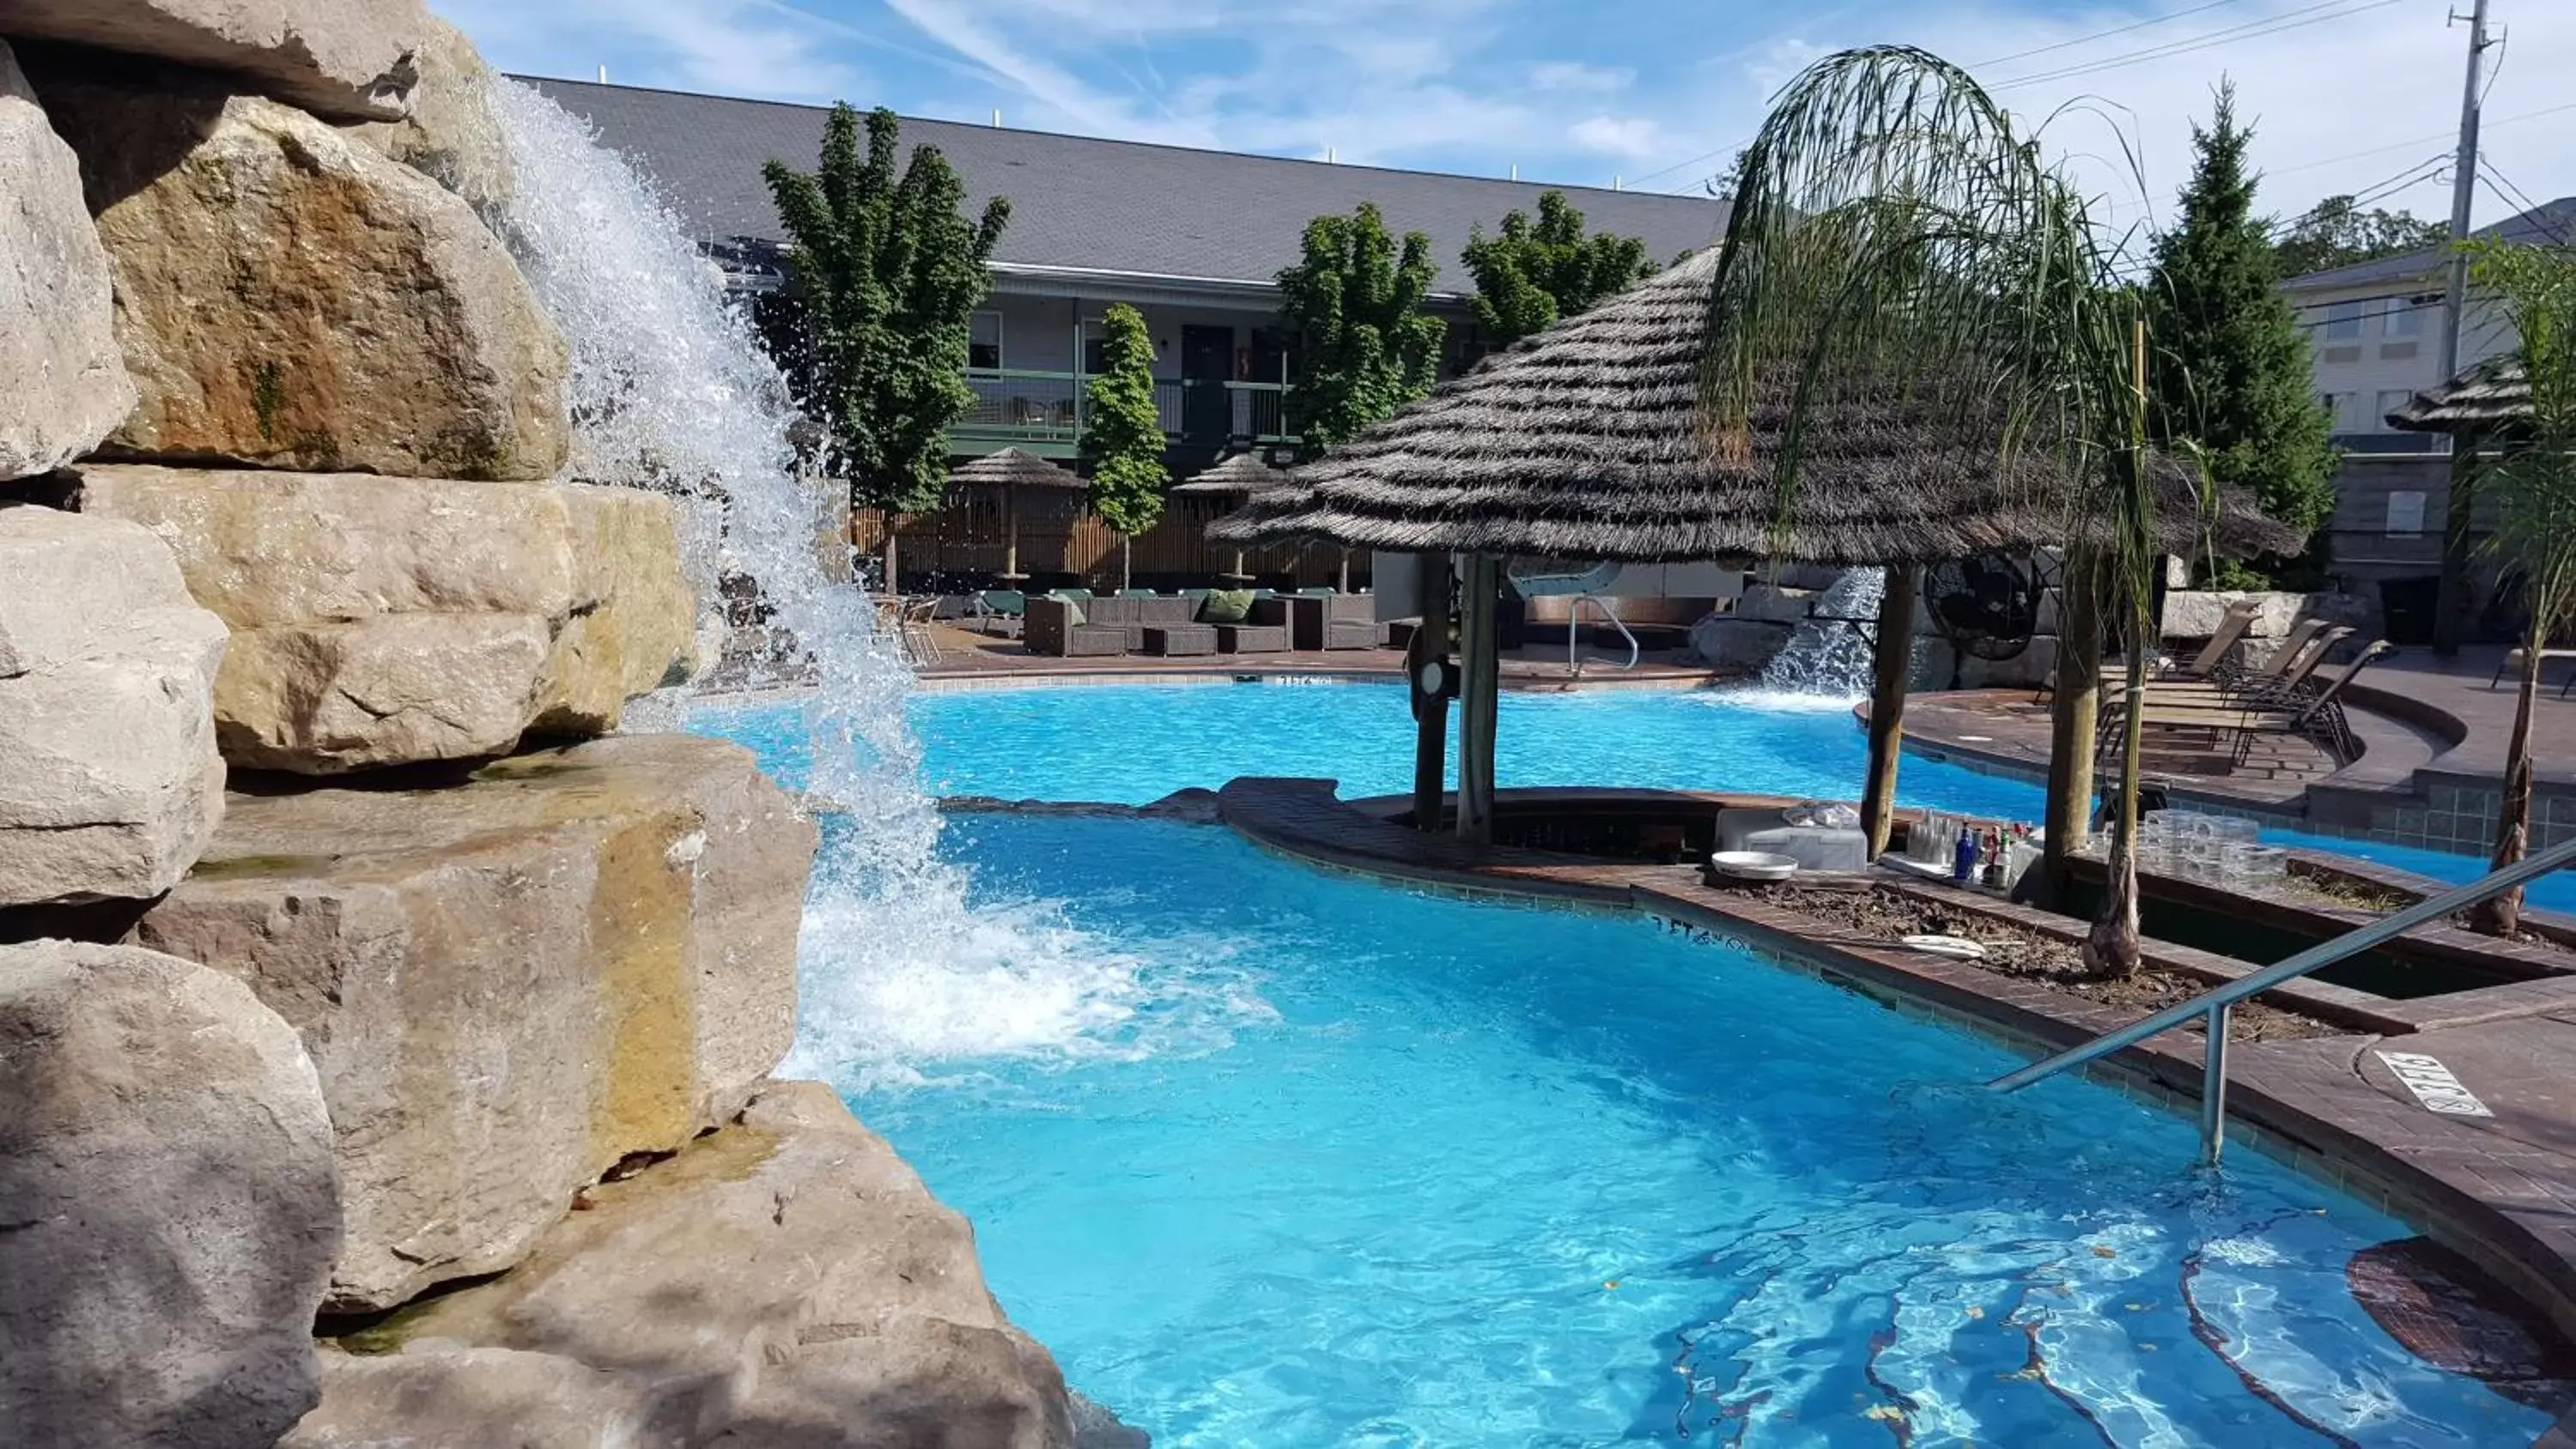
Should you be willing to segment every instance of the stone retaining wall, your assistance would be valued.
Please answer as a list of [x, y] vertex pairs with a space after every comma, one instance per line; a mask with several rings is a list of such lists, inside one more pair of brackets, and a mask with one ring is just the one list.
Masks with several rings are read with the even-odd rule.
[[[567, 346], [487, 220], [515, 186], [481, 58], [416, 0], [0, 0], [0, 490], [0, 942], [71, 929], [96, 938], [0, 948], [0, 1087], [18, 1107], [0, 1127], [0, 1436], [55, 1446], [691, 1444], [1070, 1446], [1074, 1407], [1047, 1352], [1013, 1328], [982, 1282], [968, 1230], [822, 1085], [767, 1082], [794, 1037], [799, 922], [817, 828], [739, 747], [689, 735], [616, 735], [630, 698], [690, 679], [703, 632], [670, 496], [568, 481]], [[433, 1323], [426, 1337], [377, 1328], [317, 1353], [315, 1314]]]

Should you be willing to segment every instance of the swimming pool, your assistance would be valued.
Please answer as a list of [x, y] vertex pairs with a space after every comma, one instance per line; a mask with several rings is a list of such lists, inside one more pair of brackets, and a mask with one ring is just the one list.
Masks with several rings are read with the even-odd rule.
[[[2247, 1154], [2216, 1184], [2190, 1175], [2191, 1126], [2078, 1080], [1998, 1099], [1973, 1086], [2017, 1061], [1979, 1038], [1909, 1018], [1723, 943], [1689, 940], [1636, 918], [1442, 898], [1297, 867], [1221, 831], [1149, 820], [962, 815], [943, 834], [968, 910], [892, 927], [862, 885], [826, 867], [808, 913], [799, 1048], [786, 1070], [828, 1077], [975, 1224], [988, 1277], [1013, 1316], [1055, 1351], [1073, 1383], [1172, 1446], [1576, 1446], [1649, 1439], [1765, 1446], [2527, 1444], [2547, 1417], [2413, 1359], [2354, 1303], [2342, 1276], [2353, 1251], [2408, 1230], [2343, 1196]], [[1397, 788], [1409, 766], [1370, 725], [1320, 738], [1396, 695], [1250, 689], [1064, 690], [1061, 713], [1000, 693], [921, 700], [930, 769], [948, 791], [1142, 799], [1243, 771], [1336, 773], [1356, 789]], [[1700, 773], [1628, 783], [1749, 783], [1794, 794], [1822, 788], [1847, 717], [1783, 722], [1766, 716], [1760, 781], [1735, 780], [1721, 716], [1669, 734]], [[1654, 748], [1609, 755], [1506, 754], [1505, 771], [1676, 768]], [[793, 732], [776, 712], [707, 718], [789, 766]], [[1508, 700], [1505, 737], [1594, 718]], [[1908, 778], [1976, 788], [2027, 788], [1909, 761]], [[1262, 759], [1264, 706], [1304, 722]], [[848, 865], [849, 823], [829, 819], [826, 862]]]
[[[1142, 804], [1189, 786], [1214, 787], [1240, 774], [1338, 778], [1345, 796], [1397, 793], [1411, 789], [1412, 726], [1398, 686], [1321, 682], [1005, 689], [923, 694], [911, 701], [913, 723], [925, 746], [925, 782], [939, 794]], [[1796, 796], [1854, 798], [1863, 779], [1867, 747], [1847, 704], [1737, 691], [1604, 690], [1563, 694], [1507, 693], [1501, 698], [1496, 748], [1498, 784], [1726, 788]], [[1902, 803], [1954, 812], [2037, 820], [2044, 796], [2038, 785], [1908, 755], [1899, 774]], [[2485, 872], [2479, 857], [2276, 829], [2267, 840], [2370, 859], [2440, 880], [2466, 883]], [[754, 745], [790, 773], [802, 770], [801, 724], [794, 710], [711, 712], [712, 726]], [[2561, 872], [2530, 887], [2534, 904], [2576, 913], [2576, 874]]]
[[[2008, 1052], [1720, 946], [1634, 919], [1438, 898], [1301, 869], [1215, 829], [1150, 821], [972, 816], [952, 822], [949, 849], [975, 864], [976, 903], [1066, 933], [1024, 977], [997, 971], [973, 987], [1009, 1026], [1008, 1050], [912, 1060], [916, 1084], [893, 1088], [866, 1063], [801, 1061], [834, 1077], [945, 1199], [971, 1216], [993, 1290], [1084, 1390], [1172, 1446], [1572, 1446], [1645, 1439], [1780, 1445], [1988, 1444], [2112, 1443], [2235, 1448], [2334, 1442], [2248, 1389], [2247, 1377], [2322, 1429], [2362, 1445], [2528, 1443], [2546, 1417], [2417, 1362], [2359, 1311], [2342, 1280], [2351, 1252], [2405, 1228], [2250, 1155], [2213, 1188], [2187, 1174], [2196, 1139], [2187, 1123], [2082, 1082], [1996, 1099], [1972, 1085], [2016, 1063]], [[1071, 972], [1086, 1002], [1051, 1039], [1026, 1032], [1027, 1000], [1061, 990]], [[893, 1008], [957, 1021], [967, 1005], [918, 999]], [[829, 987], [807, 993], [808, 1015], [842, 1009]]]

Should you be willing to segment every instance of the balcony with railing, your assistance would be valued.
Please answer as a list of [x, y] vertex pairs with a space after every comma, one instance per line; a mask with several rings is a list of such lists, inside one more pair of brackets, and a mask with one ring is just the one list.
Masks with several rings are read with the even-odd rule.
[[[1005, 368], [968, 370], [967, 381], [977, 401], [950, 431], [952, 446], [960, 453], [983, 453], [1015, 446], [1046, 457], [1073, 457], [1089, 417], [1088, 377], [1078, 373]], [[1154, 393], [1161, 426], [1173, 444], [1220, 449], [1294, 443], [1285, 422], [1286, 384], [1207, 379], [1156, 379]]]

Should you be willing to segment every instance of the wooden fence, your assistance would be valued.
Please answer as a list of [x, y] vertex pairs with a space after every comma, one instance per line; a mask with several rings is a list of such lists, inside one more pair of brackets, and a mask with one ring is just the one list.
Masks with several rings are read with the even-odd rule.
[[[1002, 490], [974, 487], [955, 491], [940, 511], [900, 516], [895, 534], [902, 591], [947, 592], [997, 586], [1007, 550]], [[1116, 589], [1120, 573], [1120, 538], [1070, 490], [1022, 490], [1019, 502], [1019, 563], [1033, 587], [1087, 587], [1099, 592]], [[1162, 521], [1132, 542], [1135, 586], [1165, 589], [1210, 585], [1235, 566], [1236, 550], [1207, 542], [1204, 528], [1233, 507], [1228, 501], [1172, 498]], [[1340, 551], [1329, 546], [1275, 545], [1243, 551], [1243, 568], [1268, 587], [1337, 585], [1342, 563]], [[883, 552], [884, 516], [872, 510], [859, 510], [852, 518], [851, 541], [862, 561], [880, 560]], [[1368, 584], [1369, 554], [1352, 554], [1350, 586], [1357, 589]]]

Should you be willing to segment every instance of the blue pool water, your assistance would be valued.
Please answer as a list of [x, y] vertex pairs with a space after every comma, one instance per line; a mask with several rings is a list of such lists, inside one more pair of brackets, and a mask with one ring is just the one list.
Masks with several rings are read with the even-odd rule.
[[[1187, 786], [1215, 787], [1240, 774], [1338, 778], [1346, 796], [1395, 793], [1411, 789], [1412, 726], [1400, 690], [1391, 684], [1097, 686], [928, 694], [912, 701], [914, 723], [925, 744], [927, 783], [940, 794], [1145, 803]], [[1728, 789], [1852, 799], [1862, 781], [1867, 746], [1846, 705], [1723, 692], [1599, 691], [1556, 695], [1507, 694], [1501, 699], [1497, 739], [1497, 779], [1503, 786], [1578, 785]], [[2043, 792], [2033, 784], [1909, 756], [1899, 776], [1903, 803], [1956, 812], [2037, 820]], [[2355, 855], [2445, 881], [2467, 882], [2484, 872], [2478, 857], [2288, 831], [2272, 831], [2268, 840]], [[790, 773], [802, 771], [801, 724], [793, 710], [772, 709], [710, 716], [722, 730], [754, 743]], [[2576, 874], [2560, 873], [2530, 888], [2534, 904], [2576, 913]]]
[[[1975, 1088], [2018, 1058], [1721, 943], [1628, 917], [1442, 898], [1299, 867], [1216, 829], [1129, 818], [954, 816], [942, 841], [966, 910], [895, 915], [847, 875], [849, 831], [832, 818], [807, 926], [799, 1047], [787, 1070], [828, 1077], [975, 1226], [988, 1278], [1013, 1317], [1054, 1350], [1073, 1384], [1172, 1446], [1581, 1446], [1643, 1441], [1766, 1446], [2395, 1446], [2527, 1444], [2546, 1416], [2417, 1361], [2360, 1311], [2342, 1276], [2354, 1251], [2409, 1230], [2340, 1194], [2245, 1153], [2216, 1184], [2190, 1174], [2191, 1125], [2080, 1081], [1998, 1099]], [[1392, 691], [1247, 688], [941, 696], [919, 702], [931, 770], [946, 791], [1139, 800], [1246, 772], [1336, 774], [1353, 790], [1397, 789], [1408, 768]], [[1778, 714], [1667, 696], [1622, 698], [1606, 718], [1583, 697], [1506, 701], [1504, 777], [1842, 792], [1847, 716]], [[793, 717], [772, 711], [704, 718], [796, 773]], [[2026, 791], [2027, 787], [1909, 761], [1915, 791]], [[1934, 796], [1940, 803], [2006, 811], [2019, 795]]]

